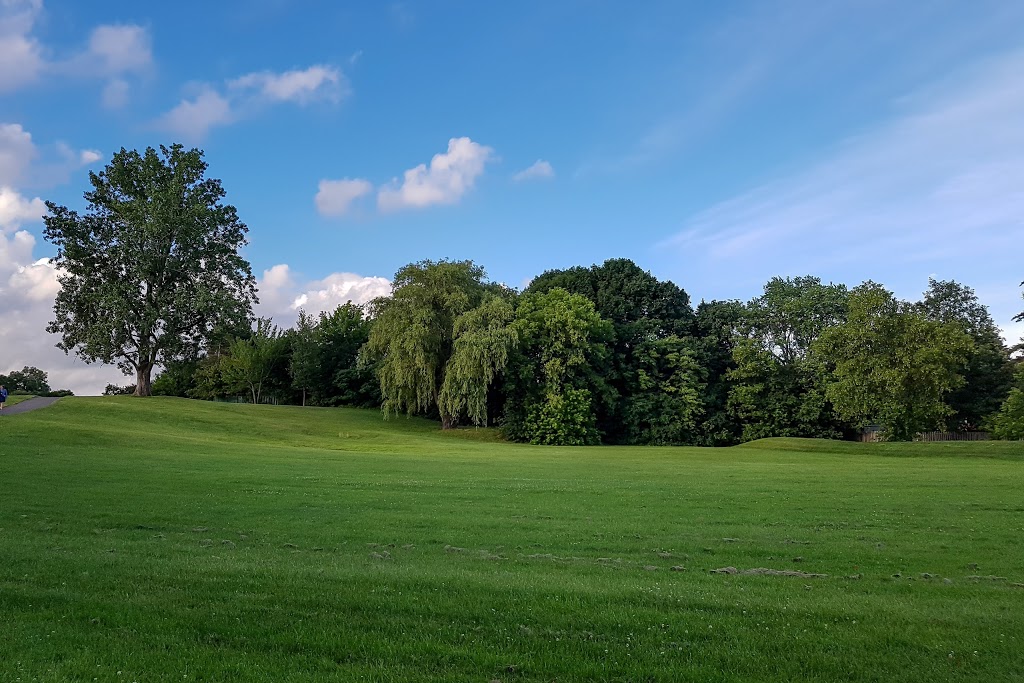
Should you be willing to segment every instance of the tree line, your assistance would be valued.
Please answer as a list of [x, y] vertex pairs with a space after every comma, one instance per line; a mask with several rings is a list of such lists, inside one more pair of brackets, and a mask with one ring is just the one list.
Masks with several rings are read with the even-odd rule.
[[510, 440], [552, 445], [625, 444], [727, 445], [772, 436], [848, 438], [867, 426], [878, 430], [884, 439], [906, 440], [923, 431], [993, 430], [999, 436], [1016, 439], [1024, 377], [986, 308], [970, 288], [956, 282], [933, 280], [919, 302], [901, 301], [878, 283], [866, 282], [854, 288], [824, 283], [818, 277], [772, 278], [752, 301], [704, 301], [694, 308], [687, 293], [671, 282], [661, 281], [627, 259], [612, 259], [600, 265], [545, 272], [520, 292], [487, 280], [483, 268], [469, 261], [422, 261], [396, 272], [393, 294], [361, 306], [347, 304], [313, 318], [302, 311], [295, 327], [283, 331], [264, 319], [210, 347], [201, 358], [169, 364], [153, 383], [153, 394], [313, 405], [380, 407], [389, 415], [418, 414], [438, 420], [444, 429], [464, 425], [499, 426]]
[[85, 215], [48, 201], [45, 236], [54, 246], [61, 287], [48, 330], [61, 336], [59, 347], [90, 362], [114, 363], [137, 379], [131, 393], [316, 405], [378, 406], [388, 415], [419, 414], [438, 420], [444, 429], [468, 424], [499, 426], [511, 440], [541, 444], [668, 444], [725, 445], [771, 436], [840, 438], [870, 427], [889, 439], [910, 439], [920, 431], [989, 429], [1001, 438], [1024, 438], [1024, 380], [988, 311], [970, 288], [956, 282], [932, 280], [920, 301], [901, 301], [882, 285], [869, 281], [851, 289], [813, 277], [773, 278], [752, 301], [703, 301], [694, 308], [688, 294], [672, 282], [660, 280], [627, 259], [544, 272], [520, 292], [488, 280], [482, 267], [470, 261], [421, 261], [396, 272], [392, 294], [359, 307], [351, 303], [313, 317], [301, 312], [296, 326], [282, 330], [270, 320], [251, 318], [257, 292], [249, 263], [239, 254], [248, 233], [218, 180], [207, 178], [202, 151], [175, 145], [141, 153], [121, 149], [103, 171], [91, 174]]

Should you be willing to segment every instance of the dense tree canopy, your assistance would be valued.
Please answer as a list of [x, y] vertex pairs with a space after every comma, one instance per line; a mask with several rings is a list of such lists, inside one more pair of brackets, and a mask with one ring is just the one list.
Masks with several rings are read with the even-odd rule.
[[958, 325], [931, 320], [916, 307], [896, 300], [891, 293], [875, 283], [868, 282], [853, 290], [849, 299], [848, 321], [825, 330], [815, 344], [815, 352], [833, 368], [826, 392], [839, 415], [859, 426], [877, 423], [886, 437], [895, 440], [910, 440], [917, 432], [940, 429], [954, 410], [945, 402], [951, 392], [964, 384], [963, 372], [974, 349], [974, 341]]
[[821, 283], [819, 278], [809, 276], [794, 278], [774, 278], [765, 285], [763, 295], [750, 301], [744, 308], [733, 353], [734, 367], [730, 372], [731, 387], [727, 406], [741, 425], [743, 440], [780, 436], [835, 438], [841, 434], [842, 426], [836, 417], [826, 396], [824, 368], [810, 356], [811, 347], [824, 331], [843, 322], [846, 316], [848, 294], [845, 286]]
[[115, 363], [126, 373], [136, 373], [136, 395], [150, 395], [153, 366], [197, 356], [217, 326], [248, 321], [255, 297], [255, 283], [249, 264], [239, 253], [247, 230], [233, 206], [223, 203], [224, 191], [219, 180], [204, 177], [208, 167], [201, 151], [176, 145], [140, 152], [121, 149], [100, 173], [90, 173], [91, 190], [86, 192], [87, 211], [83, 214], [47, 201], [45, 237], [58, 248], [55, 260], [61, 285], [48, 331], [62, 335], [58, 346], [66, 352], [74, 351], [87, 362]]
[[999, 409], [1008, 394], [1013, 381], [1013, 370], [1009, 351], [1004, 345], [1000, 331], [986, 307], [981, 303], [972, 289], [956, 282], [929, 279], [929, 287], [918, 307], [929, 320], [957, 326], [972, 338], [974, 345], [963, 371], [964, 383], [952, 391], [947, 400], [953, 412], [945, 422], [948, 429], [977, 429], [984, 419]]

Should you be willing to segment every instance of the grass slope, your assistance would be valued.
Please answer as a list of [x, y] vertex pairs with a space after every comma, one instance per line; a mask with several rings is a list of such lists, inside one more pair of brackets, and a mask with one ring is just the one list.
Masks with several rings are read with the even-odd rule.
[[[834, 444], [780, 439], [732, 449], [658, 448], [545, 448], [498, 443], [486, 429], [443, 433], [420, 419], [383, 422], [377, 412], [212, 404], [171, 399], [75, 398], [0, 422], [0, 681], [686, 681], [1010, 681], [1024, 678], [1024, 500], [1021, 444]], [[713, 574], [710, 570], [732, 566], [828, 574], [818, 578]]]

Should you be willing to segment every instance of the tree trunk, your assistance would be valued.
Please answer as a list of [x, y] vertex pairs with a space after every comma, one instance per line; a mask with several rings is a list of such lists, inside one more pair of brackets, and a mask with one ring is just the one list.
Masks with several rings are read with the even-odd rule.
[[443, 415], [443, 413], [441, 417], [442, 427], [443, 430], [451, 429], [455, 427], [456, 420], [455, 417], [448, 415]]
[[146, 397], [151, 396], [152, 388], [151, 376], [153, 367], [152, 363], [147, 365], [140, 365], [137, 369], [137, 378], [134, 396], [141, 397]]

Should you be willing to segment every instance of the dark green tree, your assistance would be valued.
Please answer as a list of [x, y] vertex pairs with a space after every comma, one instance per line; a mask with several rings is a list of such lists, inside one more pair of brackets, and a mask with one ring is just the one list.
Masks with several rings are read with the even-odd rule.
[[825, 394], [840, 416], [859, 427], [874, 423], [881, 425], [884, 437], [891, 440], [911, 440], [918, 432], [940, 429], [954, 411], [946, 402], [947, 397], [964, 382], [962, 374], [975, 347], [971, 337], [957, 325], [928, 319], [918, 306], [896, 300], [891, 293], [876, 283], [867, 282], [852, 290], [847, 321], [824, 331], [814, 345], [814, 353], [832, 369]]
[[393, 296], [375, 299], [369, 306], [373, 324], [364, 352], [363, 363], [376, 364], [385, 414], [438, 412], [444, 430], [456, 426], [458, 417], [446, 410], [440, 398], [455, 343], [455, 324], [457, 319], [480, 304], [488, 288], [484, 284], [485, 270], [470, 261], [423, 261], [403, 267], [395, 274]]
[[154, 379], [152, 385], [152, 395], [159, 396], [188, 397], [195, 388], [195, 376], [199, 366], [199, 360], [185, 360], [183, 361], [173, 361], [167, 364]]
[[955, 325], [970, 336], [975, 343], [963, 372], [964, 384], [950, 393], [946, 401], [954, 412], [947, 420], [946, 429], [957, 430], [978, 429], [984, 419], [998, 411], [1008, 395], [1013, 382], [1013, 367], [1010, 357], [1010, 350], [1004, 345], [1000, 331], [987, 309], [978, 299], [973, 289], [953, 281], [941, 281], [929, 278], [929, 287], [918, 307], [929, 320]]
[[291, 333], [292, 347], [290, 370], [293, 387], [303, 393], [303, 402], [316, 406], [354, 405], [361, 406], [380, 405], [380, 396], [373, 368], [359, 364], [360, 349], [368, 341], [372, 322], [364, 315], [363, 307], [349, 302], [330, 312], [321, 312], [316, 318], [301, 311], [296, 327]]
[[0, 382], [11, 392], [20, 392], [38, 395], [48, 394], [51, 390], [47, 372], [33, 366], [25, 366], [20, 370], [12, 371], [4, 378], [0, 378]]
[[741, 437], [742, 426], [727, 409], [729, 395], [733, 385], [731, 370], [735, 369], [734, 349], [739, 338], [739, 329], [744, 317], [744, 305], [737, 300], [703, 302], [695, 309], [694, 340], [698, 362], [702, 370], [705, 386], [702, 396], [702, 419], [699, 424], [694, 443], [703, 446], [724, 446], [736, 444]]
[[286, 351], [286, 341], [280, 329], [267, 318], [258, 318], [252, 335], [244, 339], [237, 339], [229, 346], [226, 363], [221, 366], [226, 386], [245, 389], [255, 405], [265, 397], [265, 391], [278, 365], [282, 364]]
[[842, 426], [826, 398], [824, 370], [810, 356], [811, 346], [825, 330], [843, 322], [846, 316], [848, 293], [844, 285], [822, 284], [819, 278], [807, 276], [794, 278], [773, 278], [765, 286], [763, 295], [746, 304], [733, 352], [735, 367], [730, 372], [729, 410], [742, 427], [742, 440], [782, 436], [835, 438], [841, 434]]
[[91, 190], [86, 192], [87, 210], [84, 215], [48, 201], [49, 216], [44, 217], [46, 239], [58, 248], [55, 260], [61, 285], [48, 331], [62, 335], [58, 347], [67, 352], [73, 351], [87, 362], [115, 363], [124, 373], [136, 375], [136, 396], [150, 395], [153, 366], [198, 356], [217, 326], [248, 321], [257, 295], [250, 265], [238, 252], [246, 243], [246, 227], [238, 218], [235, 207], [222, 203], [225, 193], [219, 180], [204, 177], [208, 167], [199, 149], [186, 150], [178, 144], [142, 153], [121, 149], [100, 173], [90, 173]]
[[[681, 339], [691, 336], [694, 318], [687, 293], [670, 281], [661, 281], [628, 259], [611, 259], [600, 265], [549, 271], [535, 278], [526, 289], [527, 293], [545, 293], [557, 287], [585, 297], [593, 303], [599, 316], [611, 322], [613, 331], [606, 367], [594, 368], [605, 376], [608, 388], [618, 395], [615, 400], [598, 405], [598, 425], [606, 440], [617, 443], [646, 443], [651, 431], [637, 421], [644, 409], [654, 407], [649, 394], [651, 383], [670, 382], [668, 377], [652, 378], [649, 358], [660, 353], [657, 341], [673, 337]], [[644, 415], [641, 420], [645, 425], [659, 419], [658, 414]], [[684, 404], [670, 409], [677, 413], [689, 410]], [[645, 394], [638, 405], [631, 405], [640, 394]], [[668, 400], [664, 395], [659, 401]]]

